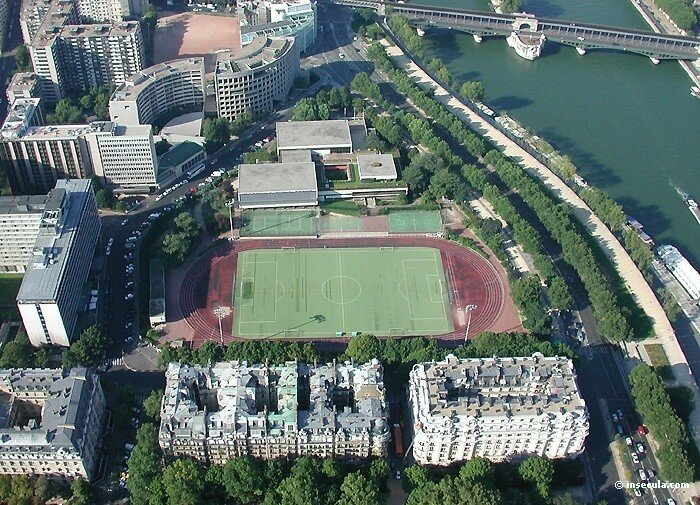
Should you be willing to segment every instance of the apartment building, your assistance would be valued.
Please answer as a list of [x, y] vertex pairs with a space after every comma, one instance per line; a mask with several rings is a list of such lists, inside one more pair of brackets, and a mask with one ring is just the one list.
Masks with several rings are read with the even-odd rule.
[[62, 179], [85, 178], [94, 175], [101, 177], [104, 185], [117, 190], [143, 192], [155, 187], [158, 165], [151, 125], [135, 126], [126, 126], [111, 122], [98, 121], [85, 125], [42, 126], [40, 99], [18, 99], [14, 103], [10, 114], [0, 129], [0, 161], [4, 167], [14, 194], [46, 194]]
[[126, 126], [109, 121], [90, 123], [93, 131], [85, 136], [91, 156], [92, 171], [96, 176], [101, 177], [103, 186], [122, 192], [146, 192], [157, 186], [158, 163], [151, 125], [134, 125]]
[[258, 37], [242, 49], [235, 51], [225, 51], [217, 53], [215, 76], [215, 89], [219, 116], [233, 120], [247, 112], [255, 114], [273, 110], [276, 101], [280, 101], [285, 99], [299, 71], [299, 51], [294, 39], [289, 37], [281, 38]]
[[303, 53], [314, 43], [317, 32], [317, 25], [316, 4], [310, 0], [242, 0], [237, 3], [237, 10], [240, 27], [241, 47], [246, 46], [256, 38], [269, 36], [278, 37], [294, 37], [299, 51]]
[[207, 464], [222, 464], [231, 458], [244, 455], [267, 459], [289, 456], [313, 455], [321, 457], [341, 457], [353, 459], [386, 455], [389, 436], [382, 365], [376, 360], [363, 365], [348, 362], [313, 365], [289, 362], [279, 366], [249, 365], [245, 362], [216, 363], [205, 367], [194, 367], [171, 362], [166, 373], [166, 389], [162, 404], [159, 443], [167, 458], [190, 457]]
[[77, 0], [77, 10], [82, 21], [86, 23], [105, 22], [110, 21], [116, 23], [120, 22], [126, 17], [142, 15], [147, 1], [137, 0]]
[[139, 71], [128, 77], [116, 89], [109, 102], [110, 120], [126, 125], [152, 124], [158, 117], [175, 112], [202, 112], [204, 105], [204, 57], [194, 57], [174, 60], [158, 64]]
[[38, 475], [69, 480], [79, 477], [91, 480], [97, 477], [100, 457], [99, 452], [106, 405], [105, 398], [98, 377], [94, 372], [81, 368], [68, 369], [0, 369], [0, 474]]
[[104, 24], [80, 24], [80, 16], [75, 4], [68, 0], [25, 0], [20, 21], [25, 42], [28, 46], [35, 73], [39, 76], [41, 96], [49, 102], [56, 102], [72, 90], [84, 90], [94, 86], [120, 84], [130, 75], [142, 69], [145, 57], [140, 24], [136, 21], [122, 21]]
[[529, 357], [473, 359], [460, 360], [450, 354], [444, 361], [415, 364], [409, 376], [409, 404], [412, 414], [413, 442], [413, 456], [418, 463], [443, 466], [480, 456], [497, 462], [532, 454], [550, 458], [575, 457], [583, 451], [585, 438], [589, 432], [589, 423], [587, 410], [576, 383], [576, 374], [571, 360], [563, 357], [545, 357], [538, 353]]
[[0, 197], [0, 272], [24, 272], [33, 250], [48, 197], [44, 194], [34, 196], [12, 196]]
[[8, 104], [12, 105], [17, 99], [40, 98], [39, 77], [36, 73], [27, 73], [21, 72], [13, 75], [7, 88], [6, 93]]
[[16, 300], [27, 335], [33, 346], [44, 346], [48, 345], [69, 346], [76, 327], [80, 299], [91, 265], [100, 230], [100, 224], [90, 179], [59, 180], [55, 188], [49, 193], [36, 240]]

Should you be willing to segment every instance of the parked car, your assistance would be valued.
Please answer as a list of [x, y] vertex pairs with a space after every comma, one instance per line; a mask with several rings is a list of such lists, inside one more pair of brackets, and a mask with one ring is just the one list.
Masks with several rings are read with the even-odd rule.
[[133, 299], [134, 296], [133, 293], [129, 293], [125, 296], [125, 300], [129, 300]]
[[125, 248], [128, 250], [133, 249], [135, 248], [135, 244], [130, 242], [125, 245]]
[[637, 428], [637, 432], [642, 436], [646, 435], [648, 433], [648, 429], [643, 425], [639, 425]]
[[401, 479], [401, 472], [402, 471], [398, 470], [396, 472], [396, 479], [399, 480]]
[[637, 443], [636, 445], [636, 449], [639, 454], [643, 454], [645, 453], [645, 449], [643, 445], [641, 443]]
[[615, 413], [612, 414], [612, 419], [615, 423], [619, 422], [619, 419], [617, 414]]
[[626, 445], [630, 447], [633, 446], [633, 441], [631, 437], [626, 437], [625, 439]]
[[631, 456], [632, 462], [635, 464], [639, 464], [640, 462], [640, 460], [637, 454], [636, 453], [632, 453]]
[[639, 497], [641, 497], [643, 494], [642, 489], [635, 487], [633, 490], [633, 492], [634, 496]]
[[644, 469], [640, 469], [639, 468], [638, 473], [640, 480], [645, 481], [647, 481], [647, 475]]
[[124, 219], [121, 223], [121, 226], [125, 226], [129, 221], [129, 218]]

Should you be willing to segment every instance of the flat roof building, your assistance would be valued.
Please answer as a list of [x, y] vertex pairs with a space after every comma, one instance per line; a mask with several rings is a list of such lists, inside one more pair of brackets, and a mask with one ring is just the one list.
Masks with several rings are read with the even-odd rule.
[[337, 152], [350, 153], [353, 149], [353, 145], [350, 130], [349, 120], [321, 120], [319, 121], [293, 121], [276, 123], [277, 154], [290, 150], [309, 150], [321, 156]]
[[308, 0], [242, 0], [237, 3], [237, 12], [240, 23], [240, 31], [241, 47], [246, 46], [258, 37], [272, 36], [276, 37], [287, 36], [294, 37], [301, 52], [305, 52], [314, 42], [317, 34], [316, 7], [315, 2]]
[[18, 72], [12, 76], [10, 83], [8, 86], [6, 93], [7, 98], [10, 105], [18, 98], [40, 98], [39, 77], [36, 73], [22, 72]]
[[129, 76], [116, 88], [109, 102], [110, 120], [128, 125], [151, 124], [160, 117], [179, 110], [183, 113], [202, 112], [204, 105], [204, 57], [193, 57], [174, 60], [157, 64], [139, 71]]
[[238, 195], [240, 208], [290, 207], [297, 206], [315, 206], [318, 201], [318, 189], [315, 164], [311, 162], [283, 162], [277, 163], [243, 164], [238, 166], [238, 178], [239, 182]]
[[35, 196], [20, 196], [0, 197], [0, 272], [24, 272], [33, 250], [48, 197], [43, 195]]
[[362, 181], [397, 180], [397, 171], [392, 154], [357, 154], [357, 160], [359, 179]]
[[240, 50], [219, 52], [216, 56], [215, 85], [218, 115], [233, 120], [246, 113], [257, 114], [274, 110], [275, 103], [285, 100], [300, 69], [299, 51], [294, 38], [287, 37], [281, 38], [258, 37]]
[[415, 364], [409, 376], [409, 406], [412, 412], [413, 440], [413, 455], [417, 463], [446, 466], [453, 463], [478, 457], [499, 461], [531, 455], [553, 458], [575, 457], [583, 451], [585, 438], [589, 432], [588, 412], [576, 383], [576, 374], [571, 360], [564, 357], [545, 357], [538, 353], [529, 357], [470, 359], [460, 360], [449, 354], [444, 361]]
[[307, 455], [355, 459], [386, 456], [389, 437], [382, 366], [376, 359], [369, 363], [361, 365], [348, 362], [312, 365], [290, 362], [278, 366], [249, 365], [245, 362], [216, 363], [205, 367], [192, 367], [175, 363], [170, 364], [166, 373], [166, 387], [161, 409], [159, 443], [167, 458], [191, 457], [203, 463], [220, 465], [232, 458], [244, 455], [266, 459]]
[[93, 372], [84, 368], [66, 369], [0, 369], [0, 474], [31, 475], [42, 475], [72, 480], [78, 477], [93, 481], [98, 475], [102, 430], [106, 404], [98, 376]]
[[185, 141], [171, 147], [167, 152], [160, 156], [158, 164], [159, 166], [159, 172], [157, 178], [159, 185], [162, 185], [186, 172], [203, 162], [206, 157], [206, 153], [203, 146], [197, 143], [189, 141]]
[[155, 150], [155, 146], [151, 125], [131, 125], [127, 126], [108, 121], [90, 123], [93, 131], [85, 136], [91, 155], [92, 173], [101, 178], [103, 186], [122, 192], [147, 192], [152, 188], [157, 187], [158, 159]]
[[35, 346], [55, 345], [69, 347], [76, 326], [81, 292], [88, 275], [100, 230], [100, 224], [90, 179], [58, 180], [55, 188], [49, 193], [32, 253], [27, 265], [25, 274], [16, 299], [20, 314], [30, 341]]

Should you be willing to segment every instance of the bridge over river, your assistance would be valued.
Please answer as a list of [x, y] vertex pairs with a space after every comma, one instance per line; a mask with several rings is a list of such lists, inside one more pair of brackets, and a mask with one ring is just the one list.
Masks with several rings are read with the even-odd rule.
[[414, 6], [400, 2], [364, 0], [326, 0], [327, 2], [356, 7], [370, 8], [382, 15], [389, 13], [404, 15], [412, 25], [416, 26], [420, 35], [429, 27], [452, 29], [470, 33], [478, 43], [486, 36], [506, 36], [509, 45], [522, 57], [532, 60], [540, 56], [542, 48], [547, 40], [575, 47], [582, 56], [589, 49], [603, 49], [637, 53], [649, 57], [655, 64], [664, 59], [693, 60], [700, 58], [700, 38], [671, 35], [635, 30], [541, 18], [526, 13], [504, 14], [425, 6]]

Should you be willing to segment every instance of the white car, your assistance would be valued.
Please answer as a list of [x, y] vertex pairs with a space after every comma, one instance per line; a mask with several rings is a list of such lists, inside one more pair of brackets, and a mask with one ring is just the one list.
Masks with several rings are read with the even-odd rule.
[[399, 480], [401, 479], [401, 474], [400, 470], [397, 470], [396, 473], [396, 479]]
[[632, 462], [635, 464], [639, 464], [640, 462], [638, 455], [636, 453], [632, 453], [631, 456]]
[[641, 489], [636, 487], [633, 490], [633, 492], [634, 496], [639, 497], [643, 496], [641, 495], [643, 494]]
[[114, 237], [110, 237], [110, 239], [108, 241], [107, 245], [110, 246], [112, 245], [114, 241]]
[[125, 296], [125, 300], [128, 300], [126, 301], [133, 299], [134, 297], [133, 293], [129, 293]]
[[638, 472], [640, 480], [645, 481], [647, 481], [647, 475], [644, 469], [639, 469]]
[[636, 445], [636, 449], [639, 454], [644, 454], [645, 452], [644, 446], [640, 443], [637, 443]]
[[631, 447], [633, 445], [633, 441], [631, 437], [626, 437], [625, 440], [627, 446]]
[[111, 247], [107, 247], [106, 250], [105, 254], [108, 256], [111, 254]]
[[137, 230], [134, 230], [132, 233], [132, 235], [137, 236], [137, 237], [141, 235], [141, 231]]

